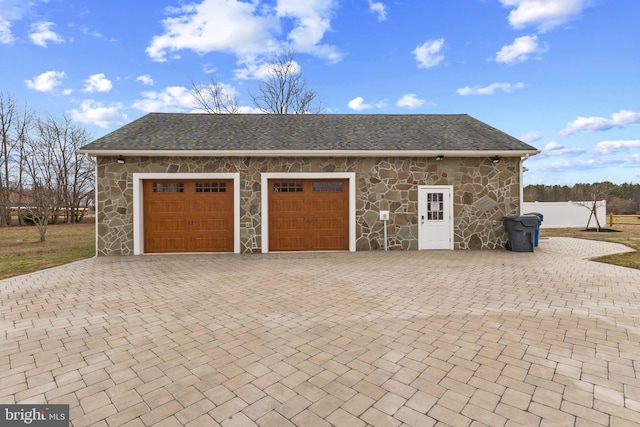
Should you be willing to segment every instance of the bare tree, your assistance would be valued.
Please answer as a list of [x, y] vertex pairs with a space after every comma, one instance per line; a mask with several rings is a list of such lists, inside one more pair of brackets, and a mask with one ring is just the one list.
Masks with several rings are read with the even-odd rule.
[[0, 226], [6, 226], [11, 225], [11, 194], [15, 191], [18, 196], [17, 204], [20, 205], [22, 194], [20, 189], [21, 173], [22, 175], [21, 161], [25, 138], [30, 130], [32, 122], [32, 115], [25, 102], [24, 110], [20, 111], [15, 99], [12, 95], [5, 96], [0, 90]]
[[[77, 153], [78, 149], [89, 142], [90, 138], [85, 128], [74, 126], [66, 115], [59, 119], [50, 116], [45, 119], [37, 121], [37, 127], [38, 137], [41, 142], [53, 148], [50, 167], [54, 170], [56, 181], [59, 187], [60, 203], [65, 222], [81, 222], [85, 208], [92, 196], [93, 190], [93, 166], [86, 157]], [[52, 221], [57, 222], [57, 215]]]
[[263, 113], [278, 114], [288, 114], [293, 113], [297, 114], [320, 113], [324, 108], [319, 100], [316, 92], [308, 88], [299, 65], [295, 60], [295, 54], [290, 50], [286, 50], [274, 55], [272, 62], [268, 66], [268, 76], [260, 83], [257, 93], [249, 92], [253, 102]]
[[615, 185], [609, 182], [599, 183], [590, 185], [588, 190], [590, 201], [576, 202], [573, 203], [584, 207], [590, 210], [590, 215], [587, 224], [585, 228], [588, 229], [592, 218], [595, 219], [596, 225], [596, 229], [599, 233], [602, 227], [597, 214], [597, 208], [601, 206], [611, 194], [615, 187]]
[[6, 226], [11, 224], [10, 199], [11, 190], [10, 189], [10, 175], [11, 157], [13, 153], [15, 142], [12, 134], [15, 123], [15, 116], [16, 112], [15, 99], [10, 95], [6, 97], [0, 91], [0, 165], [2, 169], [0, 173], [0, 226]]
[[210, 77], [208, 81], [204, 84], [191, 81], [191, 94], [197, 104], [206, 112], [210, 114], [235, 114], [239, 112], [239, 102], [235, 90], [230, 86], [219, 82], [214, 77]]
[[41, 242], [45, 241], [47, 228], [51, 219], [56, 217], [60, 209], [62, 197], [55, 169], [51, 167], [56, 163], [56, 148], [48, 143], [44, 138], [28, 138], [26, 151], [27, 155], [24, 158], [25, 177], [27, 181], [25, 186], [27, 195], [30, 200], [26, 207], [25, 218], [37, 226]]
[[[17, 181], [17, 205], [19, 208], [23, 206], [24, 197], [23, 190], [24, 164], [26, 144], [33, 125], [33, 115], [27, 108], [26, 103], [24, 110], [17, 118], [16, 123], [16, 143], [15, 147], [18, 166]], [[23, 225], [22, 220], [22, 216], [18, 213], [18, 224]]]
[[50, 116], [45, 119], [37, 119], [35, 123], [35, 131], [24, 138], [22, 161], [23, 175], [23, 191], [28, 200], [25, 204], [25, 219], [37, 226], [41, 241], [45, 241], [48, 224], [56, 222], [62, 212], [66, 222], [79, 222], [84, 214], [85, 208], [92, 198], [93, 186], [93, 165], [87, 158], [77, 153], [77, 149], [89, 141], [89, 137], [85, 129], [73, 125], [68, 117], [57, 119]]

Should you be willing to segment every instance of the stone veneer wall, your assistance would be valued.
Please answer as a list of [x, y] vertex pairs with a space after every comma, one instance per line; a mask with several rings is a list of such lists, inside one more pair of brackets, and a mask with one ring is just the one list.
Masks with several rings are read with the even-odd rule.
[[390, 210], [390, 218], [387, 231], [390, 250], [418, 250], [418, 185], [452, 185], [454, 209], [454, 249], [489, 249], [502, 248], [507, 239], [502, 223], [502, 216], [518, 214], [519, 208], [519, 158], [503, 158], [498, 165], [493, 165], [490, 158], [446, 158], [438, 162], [433, 158], [358, 158], [330, 157], [317, 158], [281, 157], [277, 158], [249, 157], [210, 158], [206, 157], [128, 157], [125, 164], [117, 164], [115, 157], [99, 157], [98, 162], [98, 255], [133, 255], [133, 173], [240, 173], [240, 189], [241, 253], [261, 252], [261, 172], [356, 172], [356, 250], [377, 250], [383, 247], [383, 224], [379, 219], [379, 210]]

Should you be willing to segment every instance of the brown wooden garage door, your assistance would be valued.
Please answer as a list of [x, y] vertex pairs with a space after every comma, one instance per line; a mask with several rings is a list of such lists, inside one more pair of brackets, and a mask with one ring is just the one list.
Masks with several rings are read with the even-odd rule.
[[331, 250], [349, 250], [349, 210], [348, 179], [321, 179], [317, 180], [269, 180], [269, 251], [308, 251]]
[[144, 253], [193, 252], [234, 252], [234, 243], [233, 180], [144, 180]]

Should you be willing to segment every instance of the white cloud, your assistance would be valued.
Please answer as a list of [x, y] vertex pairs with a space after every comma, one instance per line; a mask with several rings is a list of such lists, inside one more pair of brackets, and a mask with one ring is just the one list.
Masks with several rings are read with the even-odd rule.
[[363, 97], [357, 97], [348, 102], [348, 107], [353, 110], [358, 111], [362, 111], [364, 110], [373, 108], [373, 105], [365, 103]]
[[0, 18], [0, 44], [9, 44], [13, 43], [14, 39], [11, 30], [11, 22], [5, 19]]
[[613, 113], [611, 119], [600, 117], [579, 117], [571, 123], [568, 123], [564, 130], [560, 131], [560, 135], [566, 136], [581, 132], [597, 132], [619, 127], [626, 127], [640, 122], [640, 113], [629, 110], [620, 110], [619, 112]]
[[[259, 63], [252, 59], [253, 60], [242, 61], [243, 68], [234, 70], [236, 78], [243, 80], [249, 79], [264, 80], [272, 76], [274, 67], [277, 64], [266, 62]], [[292, 73], [297, 73], [301, 72], [301, 67], [294, 59], [291, 63], [291, 68], [289, 71]]]
[[[231, 85], [225, 83], [217, 82], [212, 83], [200, 84], [196, 84], [198, 89], [206, 98], [211, 99], [206, 95], [215, 93], [219, 95], [220, 99], [233, 99], [237, 100], [240, 96], [237, 90]], [[200, 107], [200, 104], [192, 101], [192, 105]], [[185, 96], [185, 106], [189, 106], [189, 105]], [[191, 94], [191, 89], [189, 89], [189, 93]], [[207, 112], [203, 110], [202, 112]]]
[[163, 21], [164, 34], [153, 37], [145, 52], [154, 60], [162, 62], [166, 60], [167, 53], [185, 49], [189, 49], [201, 54], [216, 51], [230, 51], [242, 56], [266, 51], [277, 43], [270, 34], [277, 29], [277, 21], [271, 12], [258, 16], [258, 5], [234, 0], [205, 0], [198, 4], [191, 3], [175, 8], [166, 8], [167, 14], [172, 15]]
[[143, 85], [152, 86], [154, 85], [154, 81], [153, 80], [149, 74], [145, 74], [147, 75], [142, 75], [137, 77], [136, 80], [137, 81], [142, 83]]
[[491, 85], [483, 87], [480, 86], [476, 86], [472, 88], [468, 86], [461, 88], [457, 89], [457, 93], [462, 96], [477, 95], [493, 95], [496, 90], [501, 90], [505, 92], [511, 92], [516, 89], [520, 89], [525, 87], [524, 83], [519, 82], [515, 84], [507, 83], [492, 83]]
[[425, 100], [417, 98], [416, 95], [417, 94], [409, 93], [404, 95], [397, 101], [396, 106], [401, 107], [416, 108], [424, 105], [426, 102]]
[[[133, 103], [132, 107], [145, 112], [170, 112], [193, 113], [203, 113], [205, 112], [192, 96], [190, 88], [179, 86], [170, 86], [161, 91], [152, 91], [142, 92], [143, 99], [138, 100]], [[222, 83], [218, 83], [222, 91], [223, 96], [226, 95], [237, 97], [237, 91], [233, 86]], [[238, 106], [238, 113], [247, 114], [261, 113], [260, 109], [249, 106]], [[205, 87], [206, 85], [200, 86]]]
[[141, 93], [144, 99], [136, 101], [132, 104], [133, 107], [144, 112], [190, 112], [196, 109], [197, 106], [191, 93], [190, 89], [180, 86], [170, 86], [160, 92], [156, 91], [149, 91]]
[[39, 22], [37, 23], [31, 24], [31, 31], [29, 36], [33, 43], [39, 46], [46, 47], [48, 42], [59, 43], [63, 43], [65, 40], [60, 36], [50, 29], [56, 25], [52, 22]]
[[582, 165], [582, 163], [573, 162], [569, 161], [562, 162], [557, 162], [540, 165], [537, 166], [537, 169], [543, 170], [558, 171], [562, 171], [576, 169], [580, 165]]
[[590, 0], [500, 0], [503, 5], [514, 9], [509, 14], [509, 22], [512, 27], [516, 29], [522, 29], [533, 25], [543, 32], [563, 24], [573, 19], [580, 14], [582, 10]]
[[513, 44], [504, 46], [496, 54], [495, 62], [511, 64], [525, 61], [532, 55], [546, 52], [549, 48], [546, 46], [542, 46], [538, 44], [538, 37], [535, 35], [531, 36], [524, 36], [515, 39]]
[[542, 151], [542, 156], [554, 156], [573, 155], [583, 154], [586, 150], [581, 148], [565, 148], [562, 144], [552, 141], [547, 144]]
[[537, 141], [541, 139], [542, 137], [541, 133], [536, 131], [532, 131], [525, 134], [521, 136], [520, 137], [519, 139], [527, 143], [532, 143]]
[[550, 141], [545, 147], [546, 152], [547, 151], [551, 151], [560, 149], [564, 146], [554, 141]]
[[419, 46], [412, 52], [415, 56], [420, 68], [430, 68], [439, 64], [444, 59], [444, 55], [440, 53], [444, 46], [444, 38], [433, 40], [429, 40]]
[[627, 140], [607, 141], [603, 141], [597, 144], [593, 151], [596, 154], [609, 154], [613, 152], [618, 151], [627, 150], [633, 148], [640, 148], [640, 139], [638, 140]]
[[48, 71], [37, 76], [31, 80], [25, 80], [26, 85], [30, 88], [42, 92], [52, 92], [62, 83], [62, 79], [66, 77], [65, 72], [52, 71]]
[[326, 59], [330, 62], [339, 62], [342, 58], [342, 54], [333, 46], [320, 43], [326, 32], [330, 31], [331, 27], [331, 18], [333, 11], [338, 5], [336, 0], [278, 0], [276, 8], [277, 16], [280, 20], [288, 18], [294, 20], [294, 27], [287, 35], [288, 43], [296, 52], [307, 53]]
[[15, 39], [11, 31], [11, 27], [12, 23], [21, 19], [30, 9], [32, 5], [31, 3], [23, 0], [0, 0], [0, 44], [9, 44], [13, 43]]
[[258, 108], [249, 106], [239, 106], [238, 109], [237, 113], [240, 114], [263, 114], [263, 111]]
[[91, 75], [85, 82], [85, 86], [83, 89], [84, 92], [108, 92], [112, 89], [112, 85], [111, 81], [106, 78], [104, 72], [99, 74]]
[[104, 128], [115, 126], [121, 126], [129, 122], [129, 120], [126, 114], [121, 112], [122, 106], [120, 103], [115, 103], [109, 106], [106, 106], [99, 102], [92, 100], [83, 100], [79, 109], [73, 109], [68, 112], [73, 120], [79, 122], [92, 124]]
[[386, 5], [381, 2], [375, 2], [371, 0], [369, 0], [369, 6], [370, 10], [372, 13], [376, 13], [378, 16], [378, 21], [382, 21], [386, 20]]
[[90, 30], [86, 25], [83, 25], [79, 27], [79, 28], [82, 33], [86, 35], [98, 38], [104, 38], [104, 36], [99, 32]]
[[[235, 0], [204, 0], [197, 4], [186, 4], [180, 7], [166, 9], [171, 16], [163, 20], [164, 34], [154, 37], [146, 50], [147, 54], [155, 61], [165, 61], [168, 53], [186, 49], [192, 50], [199, 54], [203, 54], [214, 51], [231, 52], [241, 59], [246, 59], [278, 50], [286, 45], [298, 52], [312, 54], [337, 63], [343, 55], [333, 46], [320, 43], [326, 32], [330, 30], [330, 19], [333, 11], [337, 6], [336, 0], [279, 0], [276, 6], [261, 5], [258, 1], [247, 2]], [[284, 26], [294, 27], [286, 34], [286, 40], [277, 40]]]
[[208, 63], [203, 65], [202, 70], [204, 74], [211, 74], [216, 72], [217, 70], [215, 67]]

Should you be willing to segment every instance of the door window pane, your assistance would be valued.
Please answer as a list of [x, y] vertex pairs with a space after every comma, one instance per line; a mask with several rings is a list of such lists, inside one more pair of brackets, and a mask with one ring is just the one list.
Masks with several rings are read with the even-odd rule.
[[226, 192], [226, 183], [222, 182], [196, 182], [196, 193], [222, 193]]
[[343, 182], [339, 181], [338, 182], [324, 181], [313, 182], [313, 192], [343, 192]]
[[156, 182], [153, 186], [153, 193], [184, 193], [184, 183], [174, 183], [160, 182]]
[[443, 193], [427, 193], [427, 220], [432, 221], [437, 221], [444, 220], [444, 206]]
[[273, 192], [276, 193], [281, 192], [285, 193], [289, 193], [296, 192], [296, 193], [303, 192], [303, 182], [302, 181], [298, 182], [273, 182]]

